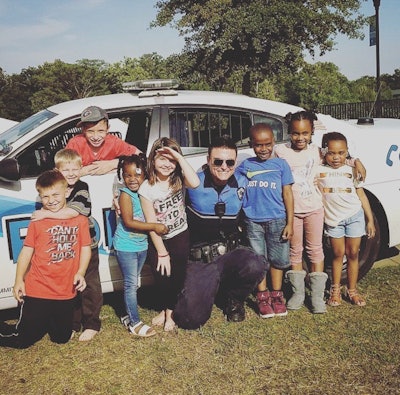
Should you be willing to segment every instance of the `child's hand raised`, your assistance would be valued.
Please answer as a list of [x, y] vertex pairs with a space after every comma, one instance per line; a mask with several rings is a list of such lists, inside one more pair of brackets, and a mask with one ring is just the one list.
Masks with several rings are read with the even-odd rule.
[[157, 154], [164, 156], [168, 159], [171, 160], [179, 161], [182, 157], [182, 156], [180, 153], [169, 147], [163, 147], [156, 150]]

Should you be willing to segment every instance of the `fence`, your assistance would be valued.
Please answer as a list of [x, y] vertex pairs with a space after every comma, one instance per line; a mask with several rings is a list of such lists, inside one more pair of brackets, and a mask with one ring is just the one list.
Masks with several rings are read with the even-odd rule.
[[328, 114], [338, 119], [357, 119], [363, 117], [392, 118], [400, 118], [400, 99], [394, 99], [390, 100], [383, 100], [378, 103], [372, 102], [347, 103], [339, 104], [321, 105], [319, 109], [321, 113]]

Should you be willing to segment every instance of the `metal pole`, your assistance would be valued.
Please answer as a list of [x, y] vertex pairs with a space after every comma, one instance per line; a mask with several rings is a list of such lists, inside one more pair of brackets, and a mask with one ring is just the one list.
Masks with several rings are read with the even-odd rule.
[[376, 104], [376, 117], [381, 117], [382, 115], [381, 97], [380, 70], [380, 50], [379, 27], [379, 14], [380, 0], [372, 0], [375, 8], [375, 13], [376, 35], [376, 89], [377, 95]]

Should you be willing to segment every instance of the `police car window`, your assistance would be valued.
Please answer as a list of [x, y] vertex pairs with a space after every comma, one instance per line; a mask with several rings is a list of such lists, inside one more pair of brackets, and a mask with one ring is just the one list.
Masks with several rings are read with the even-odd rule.
[[202, 147], [207, 148], [212, 141], [217, 137], [223, 135], [227, 135], [231, 136], [235, 143], [239, 146], [247, 143], [249, 129], [251, 125], [251, 118], [249, 113], [245, 112], [225, 110], [203, 109], [194, 108], [184, 109], [170, 109], [169, 114], [169, 120], [170, 134], [181, 146], [187, 152], [184, 147]]
[[35, 128], [43, 124], [43, 123], [56, 116], [57, 114], [48, 110], [43, 110], [18, 123], [11, 128], [1, 134], [1, 142], [3, 146], [9, 146], [29, 132]]
[[21, 178], [36, 177], [44, 171], [54, 168], [54, 156], [57, 151], [65, 147], [69, 139], [80, 133], [81, 133], [81, 128], [76, 127], [77, 120], [75, 120], [59, 127], [59, 128], [48, 133], [39, 139], [31, 143], [28, 147], [16, 156], [20, 167]]
[[139, 148], [142, 152], [146, 152], [147, 147], [148, 143], [151, 125], [152, 111], [151, 109], [133, 112], [128, 115], [125, 115], [128, 126], [126, 133], [125, 141]]
[[[81, 128], [76, 126], [78, 120], [76, 119], [61, 126], [55, 130], [48, 132], [47, 134], [33, 142], [16, 157], [20, 167], [21, 178], [36, 177], [44, 171], [54, 168], [54, 156], [56, 152], [65, 147], [71, 138], [81, 133]], [[127, 121], [131, 120], [135, 116], [131, 114], [124, 114], [125, 118], [117, 118], [115, 117], [110, 119], [110, 128], [109, 133], [123, 139], [128, 136], [128, 125]], [[136, 130], [136, 137], [139, 143], [136, 145], [140, 148], [139, 144], [147, 144], [148, 136], [148, 132], [146, 132], [146, 126], [142, 124], [140, 128], [135, 120]]]

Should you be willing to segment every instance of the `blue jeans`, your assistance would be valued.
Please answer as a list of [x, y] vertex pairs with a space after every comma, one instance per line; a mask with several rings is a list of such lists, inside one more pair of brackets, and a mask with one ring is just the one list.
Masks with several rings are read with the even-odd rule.
[[331, 226], [326, 223], [324, 227], [326, 235], [333, 238], [340, 238], [344, 237], [349, 238], [355, 238], [362, 237], [365, 233], [365, 221], [364, 210], [360, 209], [357, 213], [350, 217], [341, 221], [335, 226]]
[[144, 251], [134, 252], [116, 251], [116, 257], [124, 279], [124, 300], [127, 312], [131, 323], [135, 324], [141, 321], [138, 312], [137, 293], [139, 277], [147, 256], [147, 250]]
[[274, 268], [283, 270], [290, 266], [289, 254], [290, 250], [290, 245], [288, 241], [281, 238], [282, 233], [286, 224], [286, 219], [277, 219], [259, 223], [246, 219], [245, 221], [248, 240], [251, 247], [254, 251], [257, 254], [265, 257], [266, 259]]

